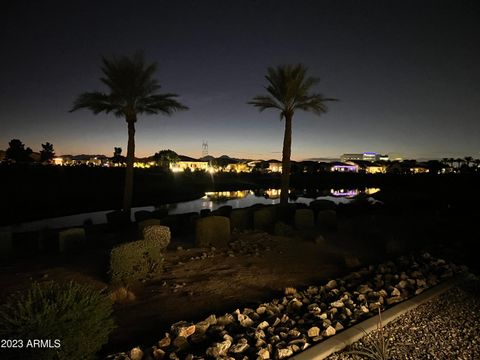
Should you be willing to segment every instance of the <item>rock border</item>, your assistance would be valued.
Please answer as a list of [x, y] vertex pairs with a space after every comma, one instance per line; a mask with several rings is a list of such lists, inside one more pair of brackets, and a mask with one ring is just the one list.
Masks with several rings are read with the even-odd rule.
[[[301, 352], [288, 358], [294, 360], [321, 360], [326, 358], [336, 352], [342, 351], [346, 347], [358, 341], [367, 334], [377, 329], [378, 323], [378, 317], [374, 316], [339, 333], [334, 336], [308, 348]], [[459, 283], [459, 278], [457, 277], [442, 282], [439, 284], [410, 299], [404, 301], [381, 313], [382, 324], [385, 325], [393, 321], [409, 311], [451, 289]]]

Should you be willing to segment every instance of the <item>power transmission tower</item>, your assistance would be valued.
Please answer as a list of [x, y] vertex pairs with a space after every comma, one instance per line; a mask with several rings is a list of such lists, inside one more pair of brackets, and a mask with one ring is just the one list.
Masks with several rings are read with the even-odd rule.
[[208, 156], [208, 141], [203, 141], [202, 144], [202, 158]]

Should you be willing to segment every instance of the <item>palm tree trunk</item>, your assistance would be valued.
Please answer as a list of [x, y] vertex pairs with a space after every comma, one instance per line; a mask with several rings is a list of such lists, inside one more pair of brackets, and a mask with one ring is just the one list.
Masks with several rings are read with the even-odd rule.
[[132, 203], [133, 191], [133, 170], [135, 147], [135, 128], [136, 116], [130, 116], [126, 118], [128, 126], [128, 140], [127, 153], [126, 164], [125, 183], [124, 190], [123, 207], [123, 211], [129, 215], [130, 215]]
[[291, 164], [290, 160], [291, 154], [292, 130], [292, 115], [285, 115], [285, 129], [283, 145], [282, 160], [281, 190], [280, 203], [282, 205], [288, 204], [288, 200], [290, 179], [290, 174]]

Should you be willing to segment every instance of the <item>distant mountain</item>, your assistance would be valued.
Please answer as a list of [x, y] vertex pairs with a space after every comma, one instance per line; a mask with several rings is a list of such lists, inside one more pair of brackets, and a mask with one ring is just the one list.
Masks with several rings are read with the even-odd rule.
[[304, 159], [304, 161], [308, 161], [325, 162], [336, 162], [340, 161], [340, 158], [306, 158], [308, 159]]

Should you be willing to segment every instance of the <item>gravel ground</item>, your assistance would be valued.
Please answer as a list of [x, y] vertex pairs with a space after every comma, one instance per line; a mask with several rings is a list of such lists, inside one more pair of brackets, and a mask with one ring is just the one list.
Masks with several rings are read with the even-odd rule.
[[[384, 359], [437, 359], [454, 360], [480, 359], [480, 298], [468, 291], [456, 287], [407, 313], [383, 328], [383, 334], [390, 356]], [[374, 331], [343, 352], [334, 354], [326, 359], [331, 360], [364, 359], [371, 358], [364, 355], [349, 354], [348, 351], [363, 351], [374, 348], [374, 345], [382, 336], [380, 331]]]

